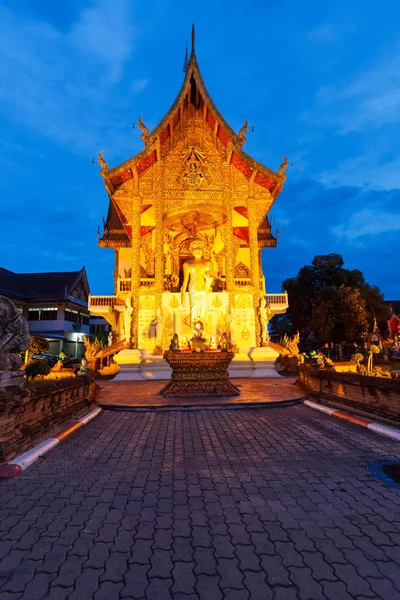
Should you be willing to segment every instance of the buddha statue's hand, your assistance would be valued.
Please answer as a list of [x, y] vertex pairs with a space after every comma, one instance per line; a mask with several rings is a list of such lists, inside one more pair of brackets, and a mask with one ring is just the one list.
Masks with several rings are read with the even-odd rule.
[[180, 291], [180, 294], [181, 304], [183, 308], [185, 304], [185, 292], [182, 287]]

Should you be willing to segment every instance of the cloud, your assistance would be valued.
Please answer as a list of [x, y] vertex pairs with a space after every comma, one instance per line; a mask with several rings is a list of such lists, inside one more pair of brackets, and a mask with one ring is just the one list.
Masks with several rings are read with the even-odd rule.
[[100, 137], [104, 139], [109, 122], [123, 101], [119, 99], [110, 107], [108, 103], [114, 88], [120, 81], [125, 61], [131, 56], [134, 29], [129, 0], [98, 0], [94, 7], [83, 11], [78, 20], [68, 32], [62, 32], [45, 22], [28, 20], [28, 17], [16, 17], [4, 7], [0, 7], [0, 31], [2, 42], [0, 49], [0, 77], [4, 84], [0, 88], [0, 110], [4, 116], [60, 144], [81, 152], [101, 146]]
[[352, 33], [354, 29], [349, 24], [343, 23], [339, 23], [327, 22], [321, 24], [316, 27], [309, 33], [308, 38], [319, 42], [329, 43], [338, 41], [343, 35]]
[[383, 212], [378, 210], [364, 209], [353, 214], [346, 225], [341, 224], [332, 228], [332, 233], [339, 238], [345, 238], [349, 241], [357, 240], [361, 237], [369, 235], [376, 235], [400, 230], [400, 213]]
[[386, 124], [396, 123], [398, 119], [398, 114], [400, 107], [400, 96], [399, 81], [400, 65], [399, 48], [397, 45], [391, 52], [390, 56], [383, 56], [373, 65], [361, 72], [355, 77], [337, 86], [324, 86], [319, 89], [316, 96], [317, 107], [332, 126], [335, 126], [340, 134], [345, 134], [354, 131], [363, 131], [366, 126], [379, 128]]
[[144, 78], [133, 81], [131, 85], [131, 91], [134, 95], [139, 93], [146, 88], [149, 82], [148, 78]]
[[[311, 108], [303, 112], [300, 119], [307, 124], [310, 130], [309, 158], [314, 154], [314, 174], [325, 186], [340, 186], [347, 185], [368, 188], [389, 190], [400, 187], [400, 160], [396, 154], [400, 139], [399, 115], [400, 111], [400, 42], [396, 42], [354, 74], [351, 70], [347, 69], [348, 76], [333, 85], [326, 85], [319, 88], [316, 93]], [[324, 153], [324, 162], [319, 160], [319, 153], [322, 148]], [[320, 161], [320, 167], [315, 167]]]

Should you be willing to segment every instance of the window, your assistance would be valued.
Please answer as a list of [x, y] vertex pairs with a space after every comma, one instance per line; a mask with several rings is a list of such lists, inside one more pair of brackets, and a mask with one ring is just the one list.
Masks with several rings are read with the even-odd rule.
[[38, 310], [28, 309], [28, 320], [31, 321], [39, 321], [40, 319], [40, 311]]
[[57, 312], [58, 312], [57, 308], [51, 307], [44, 308], [40, 307], [41, 308], [28, 308], [28, 321], [34, 321], [57, 320]]
[[78, 322], [78, 318], [79, 316], [77, 311], [70, 309], [66, 308], [65, 311], [65, 320], [67, 321], [74, 322]]

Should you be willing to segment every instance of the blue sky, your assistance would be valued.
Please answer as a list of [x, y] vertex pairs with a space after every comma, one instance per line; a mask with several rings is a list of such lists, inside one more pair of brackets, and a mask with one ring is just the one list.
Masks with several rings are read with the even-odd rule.
[[246, 117], [255, 132], [249, 132], [244, 150], [269, 167], [278, 169], [284, 152], [289, 157], [288, 180], [271, 213], [280, 232], [278, 249], [264, 251], [263, 260], [269, 292], [279, 292], [283, 280], [294, 275], [317, 254], [342, 253], [346, 267], [362, 269], [368, 282], [379, 286], [387, 299], [399, 299], [400, 191], [400, 35], [399, 31], [400, 5], [397, 0], [387, 0], [380, 7], [375, 0], [323, 2], [319, 0], [251, 0], [187, 2], [155, 0], [150, 4], [141, 0], [0, 0], [0, 169], [1, 266], [17, 272], [75, 270], [86, 264], [93, 294], [112, 293], [113, 251], [97, 248], [97, 227], [107, 212], [108, 201], [97, 164], [91, 162], [101, 149], [111, 167], [142, 150], [140, 131], [131, 127], [142, 113], [147, 127], [155, 126], [172, 104], [181, 84], [185, 42], [190, 39], [191, 22], [196, 24], [196, 51], [203, 77], [213, 100], [232, 127], [238, 131]]

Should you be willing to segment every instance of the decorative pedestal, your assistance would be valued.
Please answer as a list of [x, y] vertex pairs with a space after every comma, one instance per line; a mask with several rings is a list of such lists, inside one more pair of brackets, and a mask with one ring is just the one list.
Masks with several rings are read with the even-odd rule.
[[268, 346], [264, 347], [258, 347], [254, 348], [250, 355], [253, 362], [254, 368], [253, 374], [250, 376], [253, 378], [279, 378], [283, 377], [275, 370], [275, 361], [279, 354], [276, 350]]
[[240, 395], [239, 389], [228, 380], [228, 367], [234, 355], [229, 352], [180, 352], [166, 351], [164, 357], [170, 365], [172, 369], [172, 380], [159, 392], [165, 397], [204, 397], [235, 396]]
[[140, 370], [142, 360], [142, 356], [140, 351], [136, 349], [124, 349], [116, 354], [114, 357], [114, 361], [118, 364], [120, 371], [113, 380], [114, 382], [123, 381], [143, 381], [144, 377], [141, 375]]

